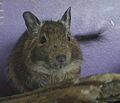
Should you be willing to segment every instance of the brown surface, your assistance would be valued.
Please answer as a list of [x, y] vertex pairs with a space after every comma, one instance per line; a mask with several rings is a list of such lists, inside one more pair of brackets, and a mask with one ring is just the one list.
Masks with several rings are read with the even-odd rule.
[[[78, 83], [74, 85], [68, 83], [68, 84], [61, 85], [44, 89], [38, 89], [34, 91], [25, 93], [20, 95], [11, 96], [2, 98], [0, 99], [0, 103], [47, 103], [50, 101], [58, 100], [58, 103], [92, 103], [96, 101], [97, 98], [100, 102], [101, 103], [103, 103], [103, 101], [117, 101], [120, 100], [120, 74], [105, 74], [103, 75], [99, 75], [87, 77], [88, 78], [79, 79], [79, 83]], [[105, 102], [107, 103], [109, 102]]]

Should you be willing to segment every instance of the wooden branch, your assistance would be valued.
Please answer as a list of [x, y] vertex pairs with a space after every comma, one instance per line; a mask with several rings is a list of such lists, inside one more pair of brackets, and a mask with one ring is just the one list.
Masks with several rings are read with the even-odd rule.
[[29, 92], [22, 94], [12, 96], [4, 97], [0, 98], [0, 103], [49, 103], [55, 101], [56, 101], [59, 103], [107, 103], [112, 102], [112, 103], [116, 101], [120, 101], [120, 74], [99, 74], [101, 75], [96, 75], [83, 78], [76, 80], [75, 84], [68, 83], [54, 86], [54, 87], [45, 88], [43, 89], [39, 89]]

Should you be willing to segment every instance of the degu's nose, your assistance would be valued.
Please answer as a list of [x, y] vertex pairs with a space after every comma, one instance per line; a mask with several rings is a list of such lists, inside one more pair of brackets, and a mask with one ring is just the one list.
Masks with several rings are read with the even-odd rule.
[[66, 55], [62, 54], [61, 55], [57, 55], [56, 58], [56, 60], [60, 63], [65, 63], [66, 61]]

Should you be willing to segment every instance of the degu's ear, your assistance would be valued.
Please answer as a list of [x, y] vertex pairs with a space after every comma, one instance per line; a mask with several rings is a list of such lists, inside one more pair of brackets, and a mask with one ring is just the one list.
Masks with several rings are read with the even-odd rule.
[[25, 21], [25, 23], [29, 32], [31, 33], [29, 34], [34, 34], [38, 33], [39, 30], [39, 26], [40, 22], [36, 16], [30, 12], [28, 11], [27, 11], [23, 13], [23, 17]]
[[65, 12], [60, 21], [64, 23], [67, 29], [70, 29], [71, 19], [71, 7], [69, 7]]

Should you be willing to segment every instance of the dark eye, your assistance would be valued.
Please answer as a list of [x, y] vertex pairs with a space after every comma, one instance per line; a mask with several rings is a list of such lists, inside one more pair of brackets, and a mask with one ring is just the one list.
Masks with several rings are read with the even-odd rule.
[[46, 37], [44, 36], [42, 36], [40, 40], [40, 43], [43, 44], [47, 42]]
[[68, 37], [68, 41], [72, 40], [71, 39], [69, 35]]

